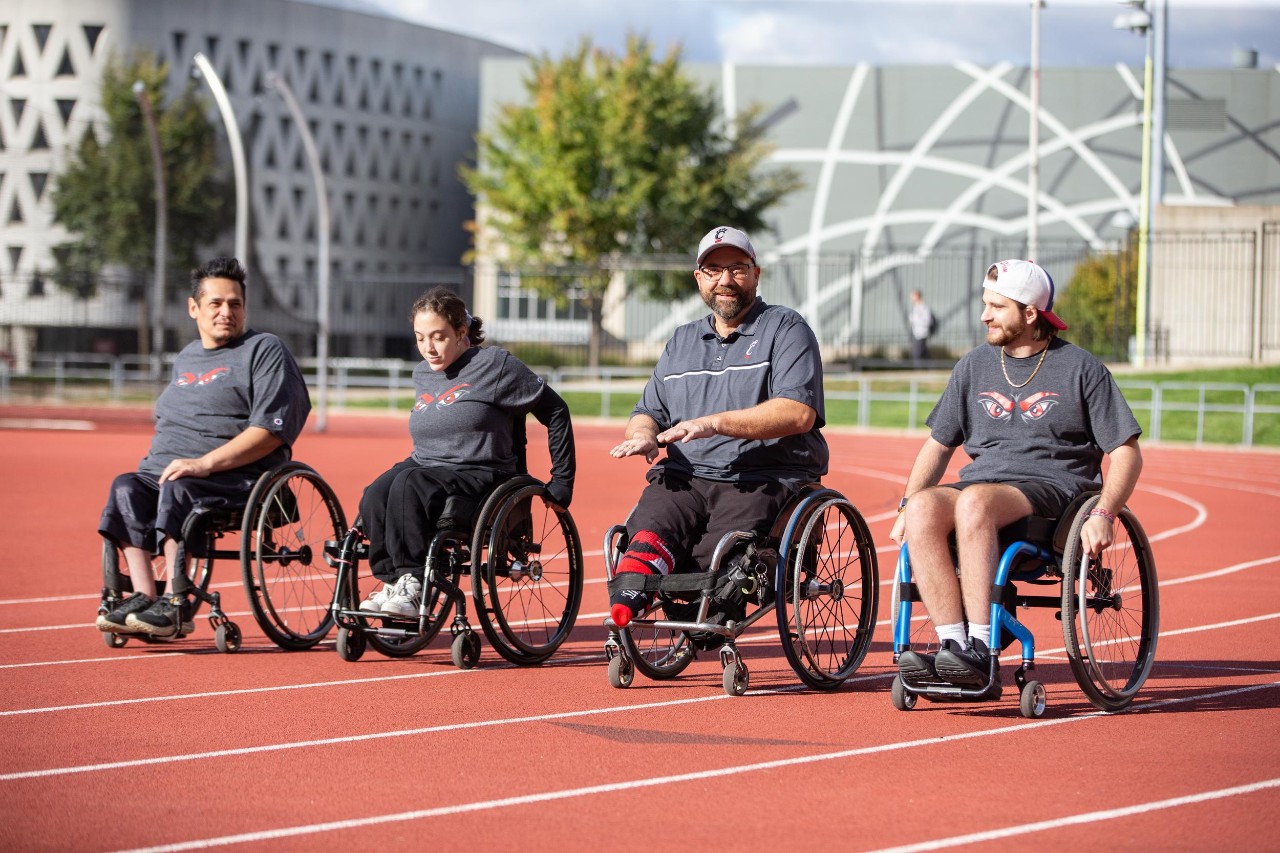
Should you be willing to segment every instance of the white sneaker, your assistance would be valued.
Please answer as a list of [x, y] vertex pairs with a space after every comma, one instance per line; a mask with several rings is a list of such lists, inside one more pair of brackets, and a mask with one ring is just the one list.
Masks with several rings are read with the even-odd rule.
[[379, 589], [371, 593], [359, 606], [359, 610], [374, 613], [381, 612], [382, 608], [386, 601], [391, 595], [395, 586], [394, 582], [387, 582]]
[[405, 574], [400, 577], [389, 595], [383, 602], [381, 608], [382, 613], [408, 618], [417, 618], [422, 600], [422, 582], [411, 574]]

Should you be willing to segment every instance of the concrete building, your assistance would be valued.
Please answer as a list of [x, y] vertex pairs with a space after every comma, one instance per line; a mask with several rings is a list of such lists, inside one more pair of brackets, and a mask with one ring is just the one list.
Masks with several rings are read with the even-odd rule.
[[[104, 133], [98, 90], [105, 63], [142, 47], [170, 64], [172, 94], [185, 86], [197, 52], [208, 58], [227, 92], [243, 141], [248, 168], [251, 302], [254, 323], [290, 334], [302, 355], [307, 355], [316, 313], [316, 197], [300, 134], [281, 95], [267, 84], [272, 72], [285, 80], [305, 115], [324, 169], [330, 207], [335, 354], [384, 355], [387, 336], [405, 339], [405, 308], [426, 283], [461, 283], [461, 260], [471, 241], [463, 225], [473, 217], [473, 201], [457, 175], [457, 166], [472, 156], [478, 119], [480, 61], [487, 56], [515, 56], [514, 51], [478, 40], [383, 17], [290, 0], [7, 0], [0, 12], [0, 225], [0, 349], [22, 354], [37, 344], [36, 328], [45, 328], [40, 346], [93, 346], [78, 329], [133, 329], [139, 308], [126, 297], [127, 289], [106, 287], [96, 299], [81, 301], [47, 283], [53, 247], [67, 237], [52, 221], [51, 189], [86, 133]], [[185, 305], [170, 299], [166, 326], [187, 333]], [[210, 250], [231, 254], [233, 235], [210, 235]], [[227, 130], [210, 98], [210, 119], [225, 144]]]

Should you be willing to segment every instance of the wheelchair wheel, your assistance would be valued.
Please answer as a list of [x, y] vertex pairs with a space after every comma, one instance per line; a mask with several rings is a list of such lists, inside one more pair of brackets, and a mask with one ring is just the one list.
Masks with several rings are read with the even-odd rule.
[[1119, 711], [1128, 706], [1145, 681], [1154, 661], [1159, 624], [1158, 585], [1153, 554], [1144, 530], [1128, 507], [1121, 510], [1114, 528], [1114, 542], [1096, 559], [1087, 558], [1080, 543], [1080, 531], [1099, 498], [1094, 497], [1083, 505], [1072, 524], [1063, 554], [1062, 619], [1066, 650], [1074, 676], [1091, 703], [1104, 711]]
[[[648, 678], [654, 680], [663, 680], [676, 677], [688, 667], [695, 657], [692, 642], [688, 633], [683, 631], [634, 624], [619, 631], [619, 639], [634, 667]], [[675, 621], [690, 621], [696, 611], [697, 605], [677, 602], [666, 604], [659, 600], [645, 618], [668, 619]], [[672, 608], [678, 608], [689, 612], [672, 613]]]
[[581, 600], [583, 580], [582, 551], [578, 532], [570, 514], [549, 502], [544, 485], [531, 477], [521, 476], [491, 492], [478, 514], [472, 549], [472, 579], [474, 600], [486, 638], [504, 659], [520, 665], [538, 664], [548, 659], [567, 638], [576, 620]]
[[324, 560], [325, 541], [342, 539], [347, 528], [343, 511], [334, 493], [317, 472], [302, 463], [288, 462], [263, 475], [253, 487], [244, 516], [241, 547], [242, 572], [251, 610], [266, 636], [282, 649], [295, 650], [309, 649], [326, 636], [333, 624], [330, 609], [334, 596], [336, 573]]
[[849, 501], [830, 489], [808, 495], [788, 523], [782, 544], [783, 563], [775, 579], [776, 612], [783, 651], [800, 680], [812, 689], [829, 690], [838, 687], [857, 669], [870, 648], [877, 613], [878, 591], [878, 568], [874, 545], [864, 519]]

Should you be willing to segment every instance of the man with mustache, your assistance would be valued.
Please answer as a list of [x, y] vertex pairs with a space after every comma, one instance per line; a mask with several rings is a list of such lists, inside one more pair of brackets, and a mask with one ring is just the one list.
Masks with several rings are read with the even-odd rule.
[[[678, 328], [666, 347], [626, 427], [623, 441], [609, 452], [616, 458], [642, 456], [652, 464], [666, 444], [666, 457], [648, 470], [647, 485], [627, 522], [628, 548], [618, 563], [618, 573], [665, 574], [709, 569], [715, 546], [726, 532], [745, 529], [765, 534], [797, 487], [817, 480], [827, 471], [828, 447], [819, 429], [825, 424], [822, 362], [816, 337], [801, 315], [789, 308], [765, 303], [757, 294], [762, 271], [749, 236], [739, 229], [720, 225], [701, 238], [696, 257], [694, 277], [710, 315]], [[622, 628], [652, 605], [652, 594], [642, 589], [622, 589], [612, 594], [610, 618]]]
[[[1057, 337], [1068, 325], [1053, 312], [1054, 282], [1038, 264], [1023, 260], [1006, 260], [990, 265], [983, 282], [982, 315], [987, 345], [967, 353], [954, 368], [947, 388], [927, 420], [931, 433], [915, 460], [891, 535], [894, 542], [909, 544], [913, 579], [938, 633], [940, 648], [936, 657], [906, 650], [899, 658], [900, 676], [907, 685], [919, 687], [944, 683], [962, 687], [980, 687], [988, 683], [991, 634], [990, 607], [998, 559], [997, 530], [1030, 515], [1059, 518], [1077, 495], [1101, 488], [1100, 501], [1084, 523], [1080, 536], [1083, 549], [1093, 557], [1111, 544], [1116, 516], [1130, 497], [1143, 465], [1138, 443], [1141, 429], [1107, 368], [1090, 353]], [[954, 451], [961, 445], [972, 461], [959, 471], [959, 482], [939, 485]], [[999, 667], [986, 695], [994, 699], [1000, 692]], [[959, 565], [958, 578], [948, 540], [954, 532]], [[1101, 482], [1103, 456], [1110, 456], [1108, 478]]]
[[[184, 521], [196, 506], [243, 507], [259, 475], [291, 458], [291, 446], [302, 430], [310, 410], [310, 396], [296, 361], [279, 337], [246, 328], [246, 271], [235, 258], [219, 257], [192, 271], [188, 311], [200, 335], [177, 355], [169, 384], [157, 399], [154, 411], [156, 426], [150, 449], [135, 471], [115, 477], [99, 525], [99, 533], [123, 552], [134, 594], [97, 618], [97, 627], [103, 632], [144, 634], [167, 639], [189, 633], [193, 625], [184, 610], [191, 583], [182, 568], [174, 565]], [[151, 559], [163, 553], [170, 577], [167, 593], [158, 597]]]

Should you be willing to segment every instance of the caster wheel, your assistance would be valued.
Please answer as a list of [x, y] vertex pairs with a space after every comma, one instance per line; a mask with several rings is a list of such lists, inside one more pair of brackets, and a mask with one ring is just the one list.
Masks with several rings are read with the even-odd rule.
[[231, 622], [224, 622], [215, 628], [215, 645], [220, 653], [232, 653], [240, 649], [242, 637], [241, 632], [237, 625]]
[[746, 692], [749, 682], [749, 673], [745, 664], [740, 660], [735, 660], [726, 666], [723, 673], [723, 686], [727, 695], [734, 696], [741, 696]]
[[359, 660], [366, 649], [366, 638], [363, 631], [349, 629], [345, 627], [340, 627], [337, 634], [336, 643], [336, 649], [339, 657], [345, 661], [352, 662]]
[[1020, 711], [1023, 717], [1030, 719], [1035, 719], [1043, 716], [1047, 702], [1045, 689], [1040, 682], [1032, 680], [1026, 682], [1021, 691], [1020, 698]]
[[915, 708], [918, 699], [917, 695], [907, 691], [901, 679], [901, 676], [895, 676], [891, 688], [891, 698], [893, 706], [900, 711], [909, 711]]
[[129, 638], [112, 632], [103, 632], [102, 636], [105, 645], [109, 648], [115, 649], [122, 648], [127, 644]]
[[632, 662], [623, 655], [620, 654], [609, 660], [609, 683], [616, 688], [628, 688], [632, 684], [634, 676], [634, 668]]
[[452, 661], [457, 668], [466, 670], [474, 668], [478, 664], [480, 657], [480, 639], [473, 631], [465, 631], [456, 635], [452, 641], [450, 650]]

